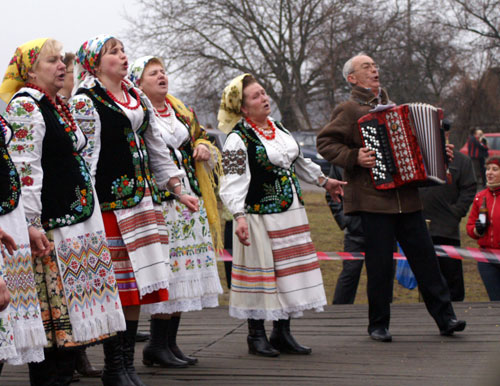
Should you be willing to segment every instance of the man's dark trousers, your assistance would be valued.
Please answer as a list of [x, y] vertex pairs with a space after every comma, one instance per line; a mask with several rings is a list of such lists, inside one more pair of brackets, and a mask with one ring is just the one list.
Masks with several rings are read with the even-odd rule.
[[393, 244], [394, 236], [400, 244], [414, 274], [428, 311], [434, 319], [440, 329], [444, 329], [450, 319], [456, 319], [451, 303], [449, 291], [445, 281], [440, 271], [435, 251], [424, 220], [421, 211], [411, 213], [393, 214], [385, 214], [361, 212], [362, 222], [365, 235], [365, 259], [368, 281], [367, 288], [369, 304], [369, 320], [368, 333], [380, 328], [389, 328], [390, 316], [390, 303], [392, 291]]

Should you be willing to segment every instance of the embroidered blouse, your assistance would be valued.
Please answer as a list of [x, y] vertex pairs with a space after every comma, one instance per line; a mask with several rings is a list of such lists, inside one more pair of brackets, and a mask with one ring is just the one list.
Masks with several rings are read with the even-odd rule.
[[[70, 109], [75, 120], [88, 138], [88, 144], [82, 153], [89, 167], [90, 172], [95, 183], [96, 172], [101, 146], [101, 123], [99, 115], [90, 97], [84, 94], [78, 94], [71, 98], [70, 103]], [[168, 151], [165, 151], [165, 146], [161, 138], [160, 130], [154, 119], [150, 119], [150, 124], [144, 135], [151, 168], [161, 189], [165, 189], [170, 178], [177, 177], [181, 179], [185, 176], [184, 171], [178, 168], [172, 160]], [[143, 112], [140, 108], [132, 111], [117, 104], [125, 112], [131, 123], [133, 132], [137, 132], [143, 120]], [[86, 88], [94, 87], [96, 82], [104, 89], [106, 89], [98, 79], [90, 77], [82, 86]], [[146, 103], [148, 109], [151, 117], [154, 115], [152, 103], [149, 100], [143, 93], [139, 92], [142, 101]], [[134, 99], [131, 95], [131, 103], [134, 107]]]
[[[245, 202], [249, 187], [251, 176], [248, 159], [247, 149], [243, 141], [239, 135], [235, 133], [230, 133], [227, 138], [223, 148], [224, 166], [224, 175], [221, 182], [220, 197], [224, 204], [232, 214], [241, 213], [245, 213]], [[321, 168], [309, 159], [304, 158], [296, 141], [289, 133], [276, 129], [276, 137], [272, 140], [268, 140], [258, 133], [254, 131], [264, 146], [270, 162], [274, 165], [288, 170], [294, 164], [296, 175], [304, 181], [313, 184], [317, 184], [318, 178], [322, 175]], [[254, 130], [246, 123], [243, 119], [243, 123], [248, 130]]]
[[[41, 229], [42, 200], [41, 199], [43, 183], [42, 154], [43, 143], [46, 131], [46, 125], [41, 110], [34, 101], [38, 102], [45, 96], [42, 92], [29, 88], [21, 88], [17, 94], [27, 93], [32, 97], [22, 96], [13, 98], [6, 109], [7, 119], [13, 130], [13, 136], [9, 145], [9, 152], [15, 164], [20, 176], [25, 214], [29, 223]], [[82, 131], [78, 128], [74, 134], [74, 147], [78, 152], [86, 145], [86, 138]], [[68, 225], [72, 222], [71, 218], [67, 220]]]

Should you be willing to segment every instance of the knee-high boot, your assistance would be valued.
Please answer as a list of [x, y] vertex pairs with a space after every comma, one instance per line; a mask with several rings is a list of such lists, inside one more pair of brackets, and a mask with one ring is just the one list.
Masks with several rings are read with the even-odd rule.
[[44, 354], [45, 358], [44, 361], [35, 363], [36, 362], [28, 363], [30, 383], [31, 386], [50, 386], [58, 384], [58, 376], [56, 355], [56, 348], [49, 349], [44, 349]]
[[146, 386], [140, 379], [135, 369], [134, 364], [135, 338], [137, 333], [138, 325], [138, 321], [126, 320], [126, 326], [127, 328], [123, 335], [123, 356], [124, 366], [128, 376], [135, 386]]
[[170, 319], [151, 319], [150, 324], [150, 330], [151, 336], [148, 343], [143, 350], [143, 363], [147, 366], [152, 366], [156, 364], [160, 365], [162, 367], [167, 367], [184, 368], [188, 366], [187, 362], [177, 357], [170, 349], [168, 345], [168, 339]]
[[186, 362], [190, 365], [195, 365], [198, 361], [198, 359], [194, 357], [186, 355], [181, 351], [177, 344], [176, 340], [179, 326], [180, 322], [180, 316], [172, 316], [168, 325], [168, 346], [175, 356], [180, 359]]
[[280, 352], [273, 348], [267, 339], [266, 332], [265, 334], [264, 320], [248, 319], [248, 325], [249, 333], [247, 337], [247, 342], [250, 355], [251, 354], [269, 357], [274, 357], [279, 356]]
[[281, 352], [285, 353], [303, 355], [311, 354], [312, 349], [308, 347], [300, 345], [291, 334], [290, 327], [290, 319], [283, 320], [273, 321], [273, 329], [270, 338], [270, 342], [272, 346]]
[[123, 332], [118, 332], [116, 335], [107, 339], [103, 342], [104, 360], [104, 366], [101, 378], [103, 386], [134, 386], [134, 384], [128, 375], [124, 366], [123, 353]]

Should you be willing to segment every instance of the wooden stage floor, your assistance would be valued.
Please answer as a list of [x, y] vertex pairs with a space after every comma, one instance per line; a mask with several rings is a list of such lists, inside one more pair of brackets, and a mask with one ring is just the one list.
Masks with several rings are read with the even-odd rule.
[[[247, 322], [229, 318], [226, 307], [185, 314], [181, 324], [179, 340], [181, 348], [187, 353], [193, 354], [199, 358], [199, 364], [183, 369], [148, 368], [141, 363], [143, 343], [137, 343], [136, 358], [137, 369], [144, 383], [148, 385], [308, 385], [312, 384], [335, 385], [493, 385], [500, 385], [500, 302], [484, 303], [455, 303], [455, 309], [459, 318], [467, 320], [468, 325], [465, 331], [453, 337], [441, 337], [433, 321], [426, 311], [423, 304], [397, 305], [392, 306], [391, 332], [393, 336], [393, 343], [381, 343], [370, 340], [366, 332], [367, 305], [328, 306], [322, 314], [307, 312], [303, 318], [292, 321], [292, 329], [299, 342], [313, 347], [313, 354], [307, 357], [283, 355], [278, 358], [264, 358], [248, 355], [246, 346]], [[29, 385], [27, 366], [5, 366], [0, 381], [0, 385]], [[103, 358], [102, 348], [98, 346], [88, 349], [89, 358], [94, 365], [101, 367]], [[100, 379], [82, 378], [76, 385], [100, 385]], [[140, 330], [148, 330], [148, 320], [142, 317]], [[267, 323], [268, 333], [272, 324]]]

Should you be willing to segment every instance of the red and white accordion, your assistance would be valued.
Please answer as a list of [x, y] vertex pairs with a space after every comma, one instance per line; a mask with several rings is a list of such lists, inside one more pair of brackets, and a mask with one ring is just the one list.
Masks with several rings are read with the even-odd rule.
[[445, 150], [445, 142], [444, 131], [442, 126], [443, 114], [442, 110], [427, 104], [413, 103], [393, 107], [385, 110], [370, 113], [360, 118], [358, 122], [364, 147], [375, 151], [376, 161], [376, 166], [370, 169], [371, 176], [376, 189], [391, 189], [406, 185], [425, 186], [448, 183], [448, 162]]

